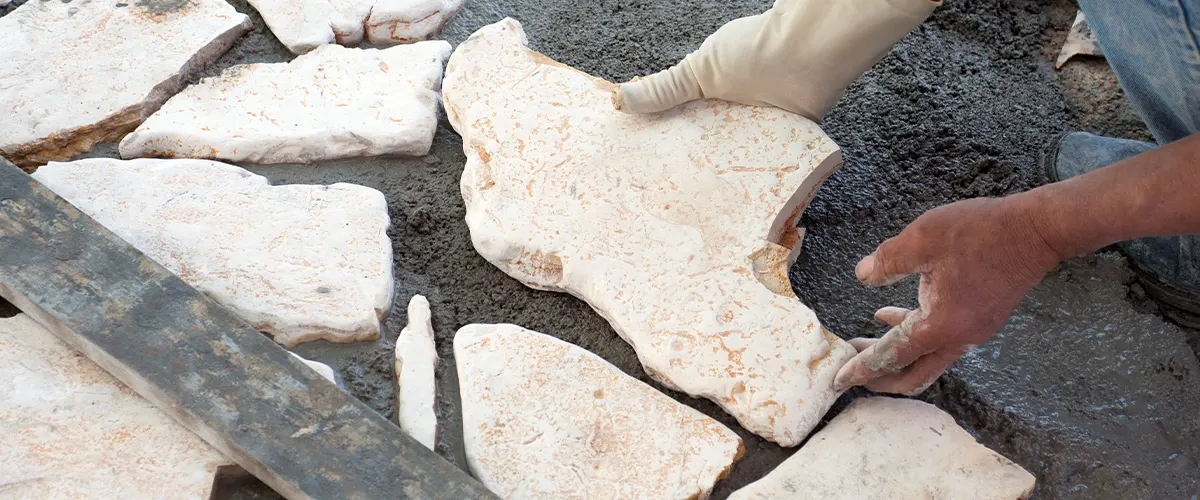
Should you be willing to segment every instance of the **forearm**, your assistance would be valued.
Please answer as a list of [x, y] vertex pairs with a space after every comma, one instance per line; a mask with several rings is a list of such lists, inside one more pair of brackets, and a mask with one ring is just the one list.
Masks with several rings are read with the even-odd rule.
[[1144, 237], [1184, 234], [1200, 234], [1200, 132], [1184, 139], [1089, 173], [1013, 196], [1014, 201], [1023, 207], [1047, 245], [1064, 258], [1084, 254], [1117, 242]]

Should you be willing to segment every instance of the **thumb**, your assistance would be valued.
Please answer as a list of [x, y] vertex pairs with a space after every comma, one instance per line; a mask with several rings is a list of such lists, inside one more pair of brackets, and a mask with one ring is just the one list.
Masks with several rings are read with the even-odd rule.
[[620, 85], [613, 93], [613, 103], [616, 110], [631, 113], [652, 113], [666, 110], [687, 102], [703, 98], [703, 92], [690, 66], [689, 56], [674, 66], [661, 72]]

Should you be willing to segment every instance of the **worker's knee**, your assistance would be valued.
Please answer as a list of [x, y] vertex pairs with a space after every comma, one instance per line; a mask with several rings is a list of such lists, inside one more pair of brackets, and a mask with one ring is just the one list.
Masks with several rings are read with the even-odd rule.
[[1180, 139], [1200, 130], [1200, 47], [1196, 44], [1200, 37], [1200, 0], [1167, 1], [1161, 0], [1126, 1], [1080, 0], [1079, 4], [1098, 40], [1107, 60], [1116, 73], [1129, 100], [1160, 144]]

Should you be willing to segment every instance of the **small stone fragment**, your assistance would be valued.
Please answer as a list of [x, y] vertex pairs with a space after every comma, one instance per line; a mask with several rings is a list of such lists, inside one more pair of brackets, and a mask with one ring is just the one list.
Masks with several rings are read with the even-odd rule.
[[0, 19], [0, 47], [4, 47], [5, 55], [0, 58], [0, 109], [4, 109], [4, 119], [0, 121], [0, 154], [22, 167], [31, 167], [86, 151], [99, 142], [117, 140], [138, 125], [183, 86], [192, 73], [218, 58], [235, 40], [251, 28], [250, 20], [223, 0], [155, 1], [132, 2], [122, 8], [115, 2], [28, 1]]
[[506, 499], [606, 498], [611, 499], [705, 499], [742, 453], [741, 438], [718, 422], [631, 377], [585, 349], [514, 325], [470, 325], [458, 330], [453, 343], [462, 398], [465, 449], [471, 472], [491, 490]]
[[152, 157], [221, 159], [230, 161], [261, 163], [297, 163], [369, 155], [424, 155], [429, 151], [437, 125], [442, 67], [452, 48], [445, 41], [432, 41], [383, 49], [354, 49], [333, 45], [325, 45], [290, 62], [240, 65], [183, 90], [122, 141], [119, 148], [123, 158]]
[[271, 186], [265, 178], [235, 166], [207, 160], [141, 160], [89, 159], [66, 163], [50, 163], [34, 174], [34, 178], [202, 292], [286, 346], [319, 339], [341, 342], [377, 339], [393, 299], [392, 245], [386, 233], [390, 223], [385, 197], [376, 190], [351, 184]]
[[733, 493], [730, 500], [805, 498], [879, 500], [929, 498], [948, 499], [1013, 500], [1027, 498], [1035, 486], [1035, 477], [1003, 456], [979, 444], [946, 413], [932, 405], [914, 400], [872, 397], [857, 400], [808, 441], [799, 451], [762, 479]]
[[334, 369], [323, 363], [306, 359], [294, 353], [288, 352], [293, 356], [315, 371], [323, 377], [338, 386], [344, 389], [344, 386], [341, 382], [339, 377]]
[[294, 53], [303, 54], [325, 44], [355, 45], [365, 40], [375, 44], [403, 43], [423, 40], [439, 32], [448, 20], [461, 6], [463, 0], [299, 0], [284, 2], [272, 0], [250, 0], [250, 4], [258, 11], [277, 38]]
[[837, 398], [831, 380], [855, 350], [823, 327], [815, 314], [795, 297], [786, 274], [800, 247], [799, 215], [822, 182], [842, 163], [839, 149], [814, 122], [785, 111], [712, 100], [693, 102], [662, 114], [634, 115], [614, 111], [610, 97], [615, 85], [563, 65], [529, 49], [519, 22], [510, 19], [482, 28], [457, 47], [447, 66], [443, 98], [450, 122], [462, 136], [467, 160], [460, 185], [473, 244], [482, 257], [532, 288], [572, 293], [596, 309], [635, 350], [647, 373], [665, 386], [717, 402], [748, 430], [785, 446], [795, 446], [807, 435]]
[[1101, 48], [1082, 11], [1077, 11], [1077, 15], [1070, 29], [1066, 40], [1055, 63], [1056, 70], [1060, 68], [1071, 58], [1076, 55], [1083, 55], [1104, 56]]
[[0, 498], [23, 499], [209, 499], [217, 468], [234, 463], [58, 338], [25, 314], [0, 320], [0, 412]]
[[429, 304], [425, 296], [415, 295], [410, 301], [408, 307], [408, 324], [400, 333], [396, 343], [395, 358], [395, 371], [397, 379], [397, 420], [400, 428], [432, 451], [436, 445], [437, 429], [435, 372], [438, 360]]

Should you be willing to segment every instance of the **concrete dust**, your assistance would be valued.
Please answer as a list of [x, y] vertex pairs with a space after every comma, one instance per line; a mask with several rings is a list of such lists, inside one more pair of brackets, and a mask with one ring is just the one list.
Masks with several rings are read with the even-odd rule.
[[[1102, 61], [1079, 61], [1055, 73], [1053, 63], [1076, 7], [1066, 0], [949, 2], [854, 85], [827, 118], [823, 128], [845, 149], [846, 165], [825, 184], [800, 223], [808, 229], [803, 251], [790, 276], [795, 289], [832, 330], [845, 337], [885, 333], [871, 318], [884, 305], [916, 306], [916, 280], [876, 289], [859, 285], [853, 271], [856, 262], [927, 209], [962, 198], [1004, 195], [1044, 183], [1035, 165], [1040, 148], [1056, 133], [1078, 129], [1140, 139], [1148, 137]], [[1180, 331], [1158, 319], [1144, 300], [1130, 301], [1128, 266], [1113, 254], [1065, 263], [1031, 294], [1001, 335], [962, 360], [925, 395], [991, 446], [1039, 476], [1037, 498], [1183, 498], [1199, 493], [1197, 435], [1200, 425], [1200, 370]], [[507, 322], [559, 337], [596, 353], [636, 378], [662, 389], [643, 373], [634, 353], [588, 305], [567, 295], [530, 290], [481, 259], [471, 246], [458, 185], [464, 159], [460, 140], [443, 118], [430, 155], [422, 158], [361, 158], [306, 165], [246, 166], [277, 184], [350, 182], [380, 189], [389, 200], [398, 294], [381, 341], [344, 345], [320, 342], [299, 346], [299, 355], [329, 364], [343, 375], [352, 393], [391, 420], [394, 416], [392, 345], [406, 322], [404, 305], [417, 292], [430, 298], [441, 363], [438, 368], [440, 426], [438, 453], [464, 468], [452, 336], [464, 324]], [[551, 0], [469, 0], [440, 37], [456, 44], [480, 27], [510, 15], [522, 21], [533, 48], [561, 62], [613, 81], [622, 81], [671, 66], [727, 20], [764, 11], [772, 1], [662, 0], [602, 0], [582, 3]], [[713, 494], [718, 499], [765, 474], [793, 453], [747, 433], [713, 403], [663, 391], [726, 424], [745, 440], [746, 454]], [[256, 28], [203, 74], [212, 75], [235, 63], [290, 61], [292, 56], [242, 0], [234, 0], [236, 9], [250, 14]], [[865, 390], [856, 388], [842, 398], [828, 419]], [[115, 148], [103, 144], [89, 155], [115, 156]]]

